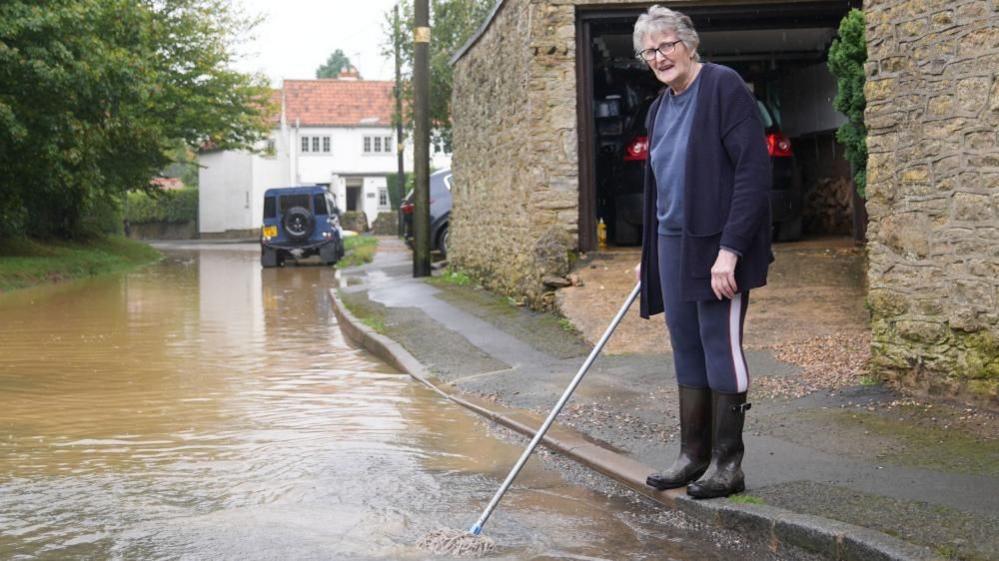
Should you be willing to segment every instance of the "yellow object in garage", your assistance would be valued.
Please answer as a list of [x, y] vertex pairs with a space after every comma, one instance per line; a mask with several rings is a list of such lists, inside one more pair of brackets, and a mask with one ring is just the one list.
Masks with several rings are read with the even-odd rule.
[[597, 228], [597, 232], [598, 246], [600, 250], [605, 250], [607, 246], [607, 233], [606, 226], [602, 218], [598, 220]]

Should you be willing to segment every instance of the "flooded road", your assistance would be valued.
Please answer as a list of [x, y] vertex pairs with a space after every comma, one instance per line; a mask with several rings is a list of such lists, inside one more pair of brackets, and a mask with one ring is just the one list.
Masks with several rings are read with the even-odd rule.
[[[412, 546], [424, 534], [441, 526], [463, 528], [475, 520], [522, 449], [524, 441], [500, 438], [486, 423], [347, 343], [337, 327], [326, 291], [336, 283], [333, 270], [316, 266], [261, 270], [255, 248], [217, 246], [211, 249], [168, 251], [164, 262], [130, 274], [0, 294], [0, 559], [425, 559], [430, 556]], [[558, 471], [533, 458], [488, 524], [485, 532], [498, 543], [498, 559], [723, 559], [741, 555], [680, 536], [662, 522], [663, 513], [649, 503], [564, 482]]]

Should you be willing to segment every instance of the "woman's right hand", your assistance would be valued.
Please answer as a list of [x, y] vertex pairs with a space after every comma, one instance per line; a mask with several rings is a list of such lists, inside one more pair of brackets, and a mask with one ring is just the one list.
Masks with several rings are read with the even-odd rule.
[[636, 282], [640, 282], [641, 280], [641, 262], [639, 262], [635, 267], [634, 269]]

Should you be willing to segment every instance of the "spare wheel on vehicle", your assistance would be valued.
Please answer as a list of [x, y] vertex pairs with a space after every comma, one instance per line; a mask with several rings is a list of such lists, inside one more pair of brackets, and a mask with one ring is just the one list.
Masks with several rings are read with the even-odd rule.
[[287, 235], [294, 240], [303, 240], [308, 238], [312, 234], [315, 222], [312, 214], [307, 208], [295, 206], [285, 212], [282, 222], [283, 227]]

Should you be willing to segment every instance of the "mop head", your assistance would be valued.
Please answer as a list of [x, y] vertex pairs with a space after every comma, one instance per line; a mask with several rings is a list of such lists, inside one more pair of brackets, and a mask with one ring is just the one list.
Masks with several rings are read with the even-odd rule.
[[449, 529], [441, 529], [430, 533], [419, 540], [416, 545], [435, 554], [468, 557], [477, 557], [485, 555], [495, 550], [495, 543], [490, 539], [481, 535], [477, 536], [468, 531]]

